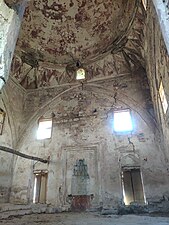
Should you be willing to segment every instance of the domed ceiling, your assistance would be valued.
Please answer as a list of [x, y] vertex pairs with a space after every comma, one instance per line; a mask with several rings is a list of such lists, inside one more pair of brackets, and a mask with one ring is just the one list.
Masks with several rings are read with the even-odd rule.
[[136, 0], [57, 0], [59, 1], [51, 0], [31, 0], [26, 9], [17, 46], [17, 53], [21, 56], [25, 53], [38, 60], [51, 63], [57, 65], [66, 65], [78, 60], [81, 62], [86, 64], [92, 61], [92, 62], [103, 56], [107, 51], [111, 50], [112, 46], [118, 42], [126, 32], [133, 18], [136, 7]]
[[[75, 72], [77, 61], [80, 61], [86, 70], [86, 79], [91, 80], [97, 78], [114, 77], [123, 74], [131, 73], [131, 68], [139, 66], [144, 64], [143, 49], [143, 32], [145, 15], [145, 11], [140, 1], [136, 0], [60, 0], [56, 1], [52, 0], [29, 0], [25, 12], [11, 68], [11, 76], [21, 85], [26, 89], [31, 89], [45, 87], [54, 87], [63, 84], [76, 83]], [[12, 7], [18, 0], [6, 0], [7, 4]]]

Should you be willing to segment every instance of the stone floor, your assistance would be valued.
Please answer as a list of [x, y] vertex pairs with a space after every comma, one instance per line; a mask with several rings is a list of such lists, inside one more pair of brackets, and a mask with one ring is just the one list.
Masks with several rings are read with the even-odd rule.
[[86, 213], [61, 213], [57, 214], [36, 214], [7, 218], [9, 219], [0, 220], [0, 225], [15, 225], [13, 224], [22, 225], [28, 225], [26, 224], [35, 225], [87, 225], [137, 225], [169, 225], [169, 217], [165, 217], [155, 216], [152, 217], [148, 216], [142, 216], [132, 215], [118, 216], [114, 215], [108, 216], [101, 216], [96, 214]]

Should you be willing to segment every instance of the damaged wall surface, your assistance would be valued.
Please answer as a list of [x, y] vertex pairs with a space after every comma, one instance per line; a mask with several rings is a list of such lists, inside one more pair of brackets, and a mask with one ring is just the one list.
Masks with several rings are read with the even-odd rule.
[[25, 1], [23, 1], [23, 3], [19, 5], [18, 6], [17, 10], [11, 9], [7, 6], [3, 0], [0, 3], [0, 78], [1, 76], [0, 83], [0, 90], [7, 80], [9, 75], [11, 63], [12, 62], [13, 54], [15, 49], [15, 45], [17, 40], [21, 22], [25, 7]]
[[152, 3], [149, 3], [147, 10], [147, 19], [145, 48], [146, 58], [147, 63], [146, 61], [147, 76], [148, 76], [151, 93], [153, 103], [159, 128], [161, 129], [161, 147], [165, 150], [166, 154], [166, 160], [169, 160], [169, 153], [168, 149], [169, 139], [169, 129], [168, 122], [169, 116], [169, 112], [168, 109], [165, 115], [162, 105], [162, 104], [159, 93], [160, 82], [162, 82], [164, 87], [165, 92], [168, 102], [169, 90], [168, 80], [169, 68], [169, 55], [168, 55], [166, 46], [163, 38], [162, 33], [160, 30], [160, 24], [159, 24], [155, 9]]
[[[47, 166], [17, 158], [14, 169], [14, 176], [11, 195], [11, 201], [17, 203], [28, 203], [33, 197], [34, 177], [33, 172], [39, 170], [48, 171], [47, 192], [47, 202], [57, 206], [71, 205], [72, 198], [75, 193], [76, 187], [72, 190], [73, 175], [74, 167], [78, 160], [84, 160], [88, 168], [88, 178], [86, 185], [86, 192], [88, 196], [93, 196], [91, 202], [93, 206], [99, 206], [102, 204], [106, 207], [118, 206], [123, 200], [123, 195], [121, 183], [121, 174], [122, 168], [140, 168], [143, 176], [144, 188], [147, 201], [150, 202], [155, 198], [159, 201], [164, 195], [168, 196], [167, 190], [168, 182], [168, 173], [163, 152], [159, 149], [156, 134], [158, 130], [149, 105], [147, 104], [149, 100], [149, 91], [146, 80], [144, 76], [144, 71], [135, 71], [135, 76], [129, 75], [115, 80], [111, 79], [108, 81], [99, 81], [94, 84], [84, 84], [84, 86], [76, 86], [65, 91], [55, 90], [55, 97], [52, 96], [53, 89], [48, 89], [48, 100], [45, 105], [39, 107], [43, 94], [40, 89], [30, 93], [28, 99], [33, 98], [35, 102], [30, 106], [28, 103], [27, 107], [36, 108], [35, 112], [31, 117], [31, 122], [27, 128], [18, 146], [21, 151], [44, 158], [50, 157], [50, 162]], [[113, 130], [113, 110], [130, 108], [134, 123], [134, 131], [126, 135], [118, 135]], [[42, 116], [49, 119], [54, 114], [53, 123], [52, 138], [47, 140], [36, 140], [36, 132], [38, 124], [38, 119]]]
[[[10, 191], [11, 187], [12, 175], [12, 169], [13, 155], [7, 155], [6, 153], [2, 152], [0, 152], [0, 165], [1, 163], [0, 170], [0, 178], [1, 176], [0, 183], [0, 203], [7, 202], [9, 202]], [[7, 112], [6, 111], [6, 107], [1, 98], [0, 100], [0, 107], [5, 113], [5, 118], [3, 128], [3, 135], [4, 136], [0, 135], [0, 141], [1, 145], [8, 146], [12, 146], [12, 137], [11, 128], [9, 122], [9, 116]]]
[[[162, 79], [168, 101], [168, 81], [169, 59], [153, 2], [148, 2], [147, 7], [144, 8], [140, 1], [110, 1], [105, 4], [101, 1], [89, 2], [80, 0], [64, 1], [58, 5], [55, 1], [45, 2], [38, 0], [28, 2], [12, 64], [9, 79], [0, 96], [0, 107], [6, 114], [3, 131], [0, 137], [0, 145], [8, 146], [26, 154], [49, 160], [49, 163], [45, 164], [0, 152], [1, 156], [0, 175], [0, 202], [8, 202], [17, 204], [46, 203], [62, 209], [70, 209], [76, 211], [85, 210], [90, 207], [97, 208], [117, 208], [125, 204], [125, 192], [129, 194], [129, 204], [152, 204], [156, 202], [156, 210], [161, 201], [169, 202], [169, 191], [168, 146], [169, 142], [168, 113], [164, 114], [159, 96], [159, 86]], [[122, 133], [114, 132], [114, 111], [127, 110], [131, 113], [133, 125], [133, 131]], [[8, 24], [4, 16], [2, 29], [7, 28], [7, 34], [3, 31], [4, 38], [0, 38], [0, 49], [3, 63], [4, 52], [7, 52], [7, 72], [14, 49], [14, 42], [8, 47], [8, 35], [12, 36], [10, 28], [15, 28], [16, 24]], [[52, 119], [52, 137], [45, 140], [37, 140], [37, 130], [41, 119]], [[13, 15], [23, 1], [11, 0], [6, 0], [7, 5], [15, 10], [8, 8], [3, 1], [3, 6]], [[76, 80], [75, 72], [77, 68], [77, 62], [81, 63], [86, 72], [86, 79], [82, 81]], [[20, 17], [15, 17], [12, 21], [20, 24]], [[133, 184], [138, 193], [134, 195], [134, 189], [130, 188]], [[134, 184], [133, 177], [137, 177]], [[16, 28], [14, 38], [18, 30]]]
[[[7, 85], [2, 90], [0, 96], [0, 107], [5, 113], [5, 117], [4, 124], [2, 129], [2, 133], [0, 136], [0, 145], [2, 146], [6, 146], [11, 148], [15, 148], [18, 139], [22, 128], [24, 123], [25, 123], [22, 112], [23, 112], [23, 107], [25, 92], [13, 82], [9, 81]], [[13, 161], [15, 157], [11, 154], [0, 151], [1, 160], [0, 173], [1, 178], [0, 181], [0, 202], [9, 202], [9, 198], [11, 189], [12, 178], [13, 172]]]

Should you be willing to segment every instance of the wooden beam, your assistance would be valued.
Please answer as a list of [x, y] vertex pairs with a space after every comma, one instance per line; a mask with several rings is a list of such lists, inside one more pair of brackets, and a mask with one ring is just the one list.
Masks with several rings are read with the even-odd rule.
[[41, 158], [28, 155], [25, 154], [15, 150], [8, 147], [2, 146], [0, 146], [0, 151], [2, 151], [17, 155], [24, 158], [37, 161], [44, 163], [48, 163], [49, 161], [50, 160], [46, 160]]

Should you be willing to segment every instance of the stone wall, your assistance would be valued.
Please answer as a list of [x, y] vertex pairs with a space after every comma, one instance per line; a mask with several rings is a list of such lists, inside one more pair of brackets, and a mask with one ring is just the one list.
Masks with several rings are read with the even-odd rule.
[[[9, 201], [9, 197], [11, 184], [12, 164], [13, 156], [0, 151], [0, 177], [1, 175], [0, 184], [0, 203]], [[12, 137], [10, 123], [8, 114], [6, 111], [6, 106], [1, 98], [0, 99], [0, 108], [6, 113], [5, 118], [4, 127], [3, 125], [2, 135], [0, 135], [0, 145], [8, 146], [11, 147], [12, 145]]]
[[[0, 151], [0, 156], [1, 160], [0, 167], [0, 173], [1, 177], [0, 182], [0, 202], [7, 202], [9, 201], [9, 197], [11, 185], [12, 171], [12, 166], [13, 156]], [[11, 126], [8, 113], [6, 108], [6, 104], [4, 102], [2, 98], [0, 98], [0, 108], [6, 113], [5, 118], [4, 124], [2, 132], [2, 135], [0, 135], [0, 145], [8, 146], [11, 147], [12, 145], [12, 137]]]
[[152, 99], [153, 102], [159, 129], [161, 130], [161, 148], [163, 148], [166, 154], [166, 160], [168, 160], [169, 158], [168, 143], [169, 145], [169, 127], [168, 123], [169, 115], [169, 111], [168, 109], [166, 115], [163, 110], [159, 94], [159, 89], [160, 83], [162, 80], [167, 100], [168, 102], [169, 100], [169, 77], [168, 79], [169, 71], [169, 56], [167, 52], [166, 46], [164, 42], [157, 16], [153, 3], [150, 1], [147, 8], [147, 17], [145, 33], [146, 33], [145, 48], [145, 53], [147, 65], [146, 68], [150, 86]]
[[[147, 9], [147, 18], [145, 32], [145, 47], [146, 67], [149, 85], [144, 70], [140, 69], [113, 77], [101, 77], [82, 83], [66, 83], [56, 87], [25, 91], [10, 79], [2, 92], [0, 100], [0, 106], [6, 113], [5, 124], [3, 133], [0, 137], [0, 144], [15, 148], [21, 152], [50, 160], [49, 164], [44, 164], [25, 159], [0, 152], [1, 158], [0, 173], [2, 177], [0, 184], [1, 202], [8, 202], [11, 187], [10, 201], [14, 203], [31, 203], [33, 198], [34, 176], [35, 171], [44, 171], [48, 173], [47, 188], [47, 203], [59, 207], [70, 206], [72, 195], [85, 194], [91, 197], [92, 207], [116, 207], [123, 204], [123, 194], [121, 178], [122, 168], [140, 168], [143, 180], [146, 203], [158, 202], [169, 199], [168, 161], [169, 157], [167, 145], [169, 141], [168, 114], [164, 115], [158, 93], [159, 85], [162, 78], [167, 97], [169, 96], [168, 78], [169, 60], [153, 3], [149, 3]], [[113, 129], [113, 111], [122, 109], [130, 109], [133, 120], [134, 131], [126, 134], [116, 134]], [[36, 140], [38, 120], [42, 117], [53, 119], [52, 138], [45, 140]], [[87, 169], [84, 177], [75, 177], [75, 166], [82, 160]], [[118, 67], [123, 70], [123, 65]], [[100, 72], [100, 76], [105, 75]], [[84, 186], [83, 191], [80, 186]]]
[[[9, 81], [7, 85], [2, 89], [2, 93], [0, 95], [0, 108], [6, 113], [5, 120], [3, 128], [2, 133], [0, 136], [0, 145], [3, 146], [14, 148], [16, 147], [16, 143], [18, 138], [19, 138], [20, 130], [23, 125], [23, 112], [22, 114], [24, 98], [24, 93], [16, 84], [11, 81]], [[0, 151], [0, 156], [1, 160], [0, 167], [0, 177], [1, 175], [0, 184], [0, 202], [8, 202], [9, 200], [11, 185], [12, 182], [13, 166], [14, 155]]]
[[[86, 188], [88, 195], [93, 195], [92, 206], [98, 206], [111, 207], [116, 206], [122, 203], [122, 197], [121, 174], [122, 167], [140, 168], [142, 172], [145, 193], [147, 201], [150, 202], [154, 199], [160, 200], [164, 196], [169, 196], [168, 189], [168, 173], [165, 162], [165, 157], [158, 145], [158, 127], [154, 119], [152, 106], [147, 82], [144, 71], [139, 70], [132, 73], [135, 75], [125, 75], [124, 77], [91, 83], [85, 83], [83, 86], [79, 85], [70, 87], [65, 90], [58, 89], [38, 90], [29, 93], [29, 100], [33, 95], [33, 100], [30, 107], [28, 103], [25, 109], [33, 109], [27, 118], [30, 118], [25, 131], [18, 146], [21, 152], [27, 153], [44, 158], [50, 157], [50, 161], [49, 165], [29, 161], [21, 158], [17, 158], [14, 169], [14, 177], [12, 187], [11, 202], [20, 203], [25, 203], [32, 202], [33, 194], [34, 177], [33, 172], [39, 170], [48, 171], [47, 196], [47, 203], [60, 207], [71, 204], [68, 196], [72, 195], [73, 170], [74, 166], [78, 160], [85, 160], [88, 170], [89, 177]], [[132, 114], [134, 126], [134, 131], [125, 135], [118, 135], [113, 130], [113, 111], [117, 109], [125, 109], [130, 108]], [[38, 125], [38, 119], [42, 116], [49, 118], [53, 117], [53, 121], [52, 138], [47, 140], [36, 140], [36, 133]], [[27, 97], [27, 103], [29, 102]]]
[[16, 9], [18, 10], [11, 9], [5, 4], [4, 0], [1, 0], [0, 5], [0, 77], [1, 75], [0, 84], [0, 90], [4, 84], [4, 80], [7, 81], [9, 75], [11, 63], [13, 55], [15, 49], [15, 45], [17, 40], [20, 27], [21, 21], [25, 7], [25, 1]]
[[[167, 49], [169, 55], [169, 28], [168, 30], [169, 22], [169, 1], [167, 0], [160, 0], [162, 1], [156, 0], [151, 1], [153, 2], [156, 10], [156, 12], [158, 16], [158, 22], [160, 25], [160, 29], [163, 36], [164, 41], [166, 45], [166, 49]], [[150, 3], [151, 5], [151, 2]]]

